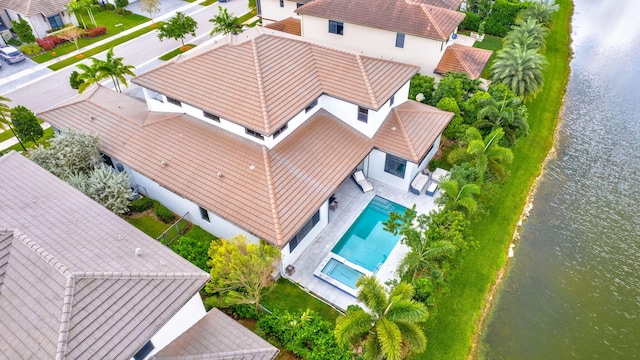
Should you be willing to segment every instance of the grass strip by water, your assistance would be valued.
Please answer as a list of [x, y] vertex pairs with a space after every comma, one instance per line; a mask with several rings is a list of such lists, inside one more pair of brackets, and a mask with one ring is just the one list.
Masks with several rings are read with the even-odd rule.
[[448, 293], [440, 295], [436, 302], [437, 310], [430, 318], [425, 327], [425, 333], [428, 339], [427, 349], [424, 353], [413, 356], [412, 359], [467, 359], [470, 353], [478, 322], [489, 291], [495, 281], [496, 275], [506, 263], [506, 253], [520, 215], [525, 205], [527, 195], [536, 177], [540, 174], [542, 163], [551, 148], [554, 134], [562, 104], [569, 73], [570, 49], [570, 23], [573, 6], [571, 0], [558, 0], [560, 10], [554, 16], [551, 32], [548, 37], [546, 54], [549, 64], [544, 73], [544, 88], [535, 100], [528, 103], [530, 131], [529, 136], [520, 140], [514, 150], [515, 160], [510, 169], [511, 174], [504, 184], [496, 189], [493, 199], [487, 206], [486, 212], [473, 222], [470, 228], [474, 239], [479, 245], [477, 249], [471, 249], [462, 254], [459, 264], [452, 272]]
[[197, 45], [191, 44], [186, 44], [186, 45], [173, 50], [159, 57], [159, 60], [167, 61], [195, 47]]

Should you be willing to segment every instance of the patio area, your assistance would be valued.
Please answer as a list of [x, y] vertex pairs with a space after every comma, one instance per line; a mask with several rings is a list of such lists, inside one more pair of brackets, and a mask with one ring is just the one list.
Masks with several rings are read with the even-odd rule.
[[[294, 263], [295, 273], [286, 277], [302, 286], [319, 297], [339, 308], [344, 310], [350, 305], [357, 303], [357, 298], [314, 276], [314, 272], [347, 230], [373, 198], [377, 195], [397, 203], [407, 208], [411, 208], [415, 204], [417, 213], [427, 213], [437, 208], [435, 200], [439, 195], [439, 189], [433, 197], [424, 194], [416, 195], [407, 191], [403, 191], [369, 178], [375, 189], [364, 194], [349, 176], [335, 191], [335, 196], [339, 204], [336, 210], [329, 210], [329, 223], [323, 231]], [[382, 283], [396, 276], [395, 271], [400, 261], [409, 250], [406, 246], [398, 242], [376, 274]]]

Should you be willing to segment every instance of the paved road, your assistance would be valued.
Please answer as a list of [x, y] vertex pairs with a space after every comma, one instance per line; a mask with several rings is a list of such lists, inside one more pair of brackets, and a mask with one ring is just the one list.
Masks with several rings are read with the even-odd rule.
[[[37, 79], [32, 79], [30, 83], [17, 89], [3, 93], [0, 87], [0, 95], [7, 97], [12, 100], [10, 106], [22, 105], [32, 110], [37, 114], [76, 95], [76, 91], [70, 88], [69, 81], [70, 73], [77, 68], [73, 65], [52, 73], [39, 74]], [[115, 56], [124, 57], [124, 63], [134, 65], [137, 69], [133, 72], [140, 73], [147, 71], [163, 62], [154, 59], [180, 46], [182, 42], [169, 39], [159, 42], [155, 30], [114, 48]], [[247, 0], [233, 0], [225, 3], [218, 3], [205, 7], [198, 5], [189, 9], [186, 13], [194, 18], [199, 24], [196, 38], [186, 37], [185, 42], [200, 44], [210, 38], [208, 34], [212, 27], [208, 20], [218, 13], [218, 4], [226, 8], [237, 17], [248, 12]], [[104, 59], [105, 52], [94, 57]], [[105, 86], [112, 86], [110, 80]]]

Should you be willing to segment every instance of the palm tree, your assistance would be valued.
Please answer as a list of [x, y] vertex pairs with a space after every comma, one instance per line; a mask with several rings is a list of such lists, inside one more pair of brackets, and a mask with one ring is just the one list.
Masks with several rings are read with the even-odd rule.
[[82, 21], [83, 28], [87, 28], [86, 24], [84, 20], [84, 19], [80, 13], [84, 11], [84, 3], [80, 1], [70, 1], [66, 6], [66, 8], [69, 14], [75, 14], [78, 19], [79, 16], [81, 23]]
[[20, 144], [24, 151], [26, 151], [25, 147], [13, 129], [11, 120], [9, 120], [12, 114], [12, 109], [7, 103], [11, 101], [10, 99], [2, 96], [0, 96], [0, 123], [7, 125], [13, 134]]
[[497, 57], [491, 68], [491, 81], [501, 83], [506, 85], [517, 95], [527, 99], [533, 98], [542, 89], [543, 77], [542, 71], [547, 63], [545, 57], [538, 52], [538, 50], [533, 48], [529, 49], [518, 44], [514, 43], [498, 52]]
[[501, 128], [494, 130], [483, 139], [478, 129], [470, 126], [465, 134], [466, 148], [462, 147], [451, 151], [447, 158], [450, 163], [457, 163], [470, 162], [474, 167], [478, 179], [483, 179], [485, 173], [488, 172], [499, 180], [503, 179], [505, 174], [505, 166], [513, 161], [513, 154], [510, 149], [500, 146], [499, 143], [504, 135], [504, 130]]
[[550, 25], [553, 15], [559, 8], [558, 4], [555, 4], [553, 0], [543, 0], [538, 2], [531, 2], [529, 6], [528, 6], [520, 12], [520, 16], [524, 19], [531, 18], [535, 19], [546, 26]]
[[378, 281], [374, 276], [362, 276], [356, 284], [359, 291], [358, 298], [370, 311], [366, 311], [361, 308], [349, 308], [345, 314], [336, 320], [335, 336], [339, 344], [343, 345], [350, 344], [358, 346], [365, 342], [364, 358], [368, 360], [388, 359], [393, 360], [401, 359], [411, 351], [420, 352], [426, 348], [426, 338], [418, 323], [425, 321], [427, 314], [426, 306], [412, 299], [414, 292], [413, 286], [407, 283], [400, 283], [388, 292]]
[[498, 101], [492, 97], [483, 98], [478, 101], [480, 109], [477, 114], [477, 120], [471, 125], [480, 129], [489, 127], [491, 132], [501, 127], [505, 131], [505, 136], [511, 146], [515, 145], [517, 138], [521, 135], [528, 136], [529, 128], [527, 120], [528, 114], [526, 107], [522, 103], [522, 98], [513, 96], [509, 97], [504, 93], [504, 98]]
[[123, 62], [123, 57], [115, 57], [112, 47], [107, 51], [106, 59], [103, 61], [99, 60], [94, 63], [101, 78], [111, 77], [117, 92], [122, 92], [120, 84], [121, 82], [126, 88], [128, 85], [125, 75], [135, 76], [132, 70], [136, 67], [132, 65], [125, 65]]
[[439, 187], [443, 190], [443, 194], [438, 200], [439, 203], [444, 205], [448, 209], [455, 211], [461, 210], [466, 212], [469, 215], [474, 214], [477, 209], [477, 203], [474, 196], [480, 193], [480, 188], [477, 184], [469, 183], [465, 184], [461, 187], [456, 180], [449, 179], [439, 183]]
[[230, 33], [234, 35], [242, 32], [242, 26], [239, 21], [237, 17], [233, 15], [228, 13], [227, 9], [220, 6], [218, 8], [218, 14], [208, 21], [214, 24], [214, 28], [211, 30], [210, 35], [211, 36], [216, 33], [221, 32], [224, 36]]
[[511, 31], [505, 36], [504, 41], [505, 47], [508, 47], [515, 43], [519, 44], [523, 47], [529, 49], [533, 48], [535, 49], [544, 50], [546, 45], [545, 43], [545, 39], [548, 34], [548, 29], [543, 26], [540, 22], [533, 18], [527, 18], [525, 19], [520, 19], [516, 21], [516, 25], [512, 27]]
[[81, 82], [78, 88], [78, 94], [83, 92], [92, 85], [96, 84], [100, 81], [105, 78], [105, 75], [99, 72], [97, 64], [102, 61], [91, 57], [92, 65], [81, 64], [76, 65], [78, 69], [82, 71], [77, 77], [77, 80], [81, 81]]

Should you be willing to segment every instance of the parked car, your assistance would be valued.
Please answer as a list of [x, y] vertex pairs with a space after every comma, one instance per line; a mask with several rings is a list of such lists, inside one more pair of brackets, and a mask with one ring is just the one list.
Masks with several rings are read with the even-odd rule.
[[0, 59], [4, 60], [7, 64], [12, 64], [26, 60], [25, 59], [25, 57], [19, 50], [12, 46], [6, 46], [4, 47], [0, 47]]

